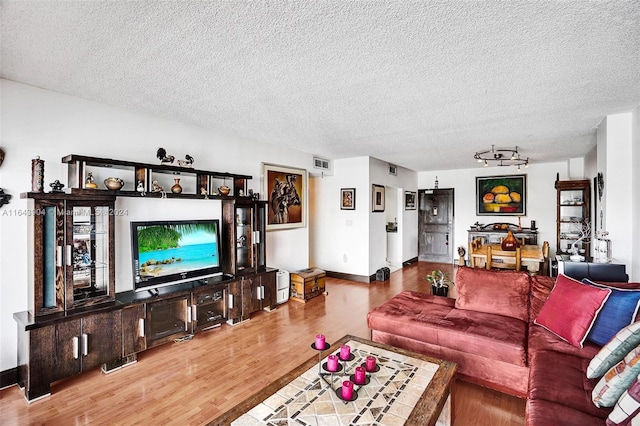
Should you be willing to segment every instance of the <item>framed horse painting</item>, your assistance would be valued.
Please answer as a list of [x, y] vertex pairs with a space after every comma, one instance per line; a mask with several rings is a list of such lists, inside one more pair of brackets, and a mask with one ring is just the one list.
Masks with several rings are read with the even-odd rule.
[[263, 190], [268, 202], [267, 210], [266, 227], [267, 231], [292, 228], [306, 227], [306, 214], [308, 206], [307, 197], [307, 171], [303, 169], [299, 169], [263, 163]]

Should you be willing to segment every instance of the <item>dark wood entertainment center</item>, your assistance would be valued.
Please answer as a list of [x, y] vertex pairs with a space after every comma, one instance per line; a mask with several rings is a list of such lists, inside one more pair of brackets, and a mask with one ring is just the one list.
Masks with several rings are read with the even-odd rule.
[[[99, 366], [106, 372], [135, 361], [137, 353], [226, 323], [232, 325], [250, 318], [251, 314], [261, 309], [270, 310], [276, 307], [276, 269], [266, 267], [266, 202], [248, 197], [247, 182], [251, 176], [214, 172], [167, 165], [155, 165], [82, 156], [70, 155], [61, 160], [68, 165], [70, 193], [25, 193], [20, 196], [29, 200], [30, 217], [29, 230], [29, 254], [32, 260], [29, 273], [29, 310], [13, 314], [18, 326], [18, 382], [28, 402], [50, 395], [50, 383]], [[115, 292], [115, 202], [118, 197], [144, 197], [220, 200], [221, 206], [221, 275], [172, 284], [149, 291], [133, 291]], [[120, 190], [97, 189], [85, 185], [93, 174], [100, 175], [102, 170], [124, 173], [131, 176]], [[165, 183], [176, 176], [187, 180], [192, 190], [179, 193], [153, 191], [153, 182], [163, 178]], [[218, 192], [218, 185], [226, 185], [227, 180], [231, 182], [227, 196]]]

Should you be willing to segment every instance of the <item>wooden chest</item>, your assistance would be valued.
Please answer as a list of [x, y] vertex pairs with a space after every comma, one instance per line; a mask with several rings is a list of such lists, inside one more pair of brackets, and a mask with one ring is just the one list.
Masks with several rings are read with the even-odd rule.
[[316, 268], [311, 268], [292, 272], [290, 275], [290, 299], [301, 302], [305, 302], [324, 293], [325, 291], [325, 280], [326, 274], [323, 270]]

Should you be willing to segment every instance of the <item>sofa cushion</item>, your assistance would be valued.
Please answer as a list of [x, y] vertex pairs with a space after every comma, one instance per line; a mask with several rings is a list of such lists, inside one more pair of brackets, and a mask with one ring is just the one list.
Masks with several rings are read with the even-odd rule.
[[448, 313], [438, 329], [438, 344], [444, 347], [454, 349], [520, 366], [526, 366], [526, 334], [527, 322], [509, 317], [481, 312], [453, 309]]
[[636, 347], [629, 352], [622, 360], [608, 370], [593, 389], [592, 396], [594, 404], [599, 407], [612, 407], [616, 402], [625, 390], [629, 388], [632, 383], [640, 373], [640, 347]]
[[612, 340], [602, 347], [598, 353], [594, 356], [589, 364], [587, 371], [588, 378], [596, 378], [600, 377], [613, 366], [621, 360], [634, 348], [640, 344], [640, 322], [636, 322], [619, 331]]
[[557, 277], [555, 285], [548, 298], [534, 322], [546, 328], [575, 346], [583, 347], [584, 340], [591, 329], [597, 315], [611, 293], [610, 289], [599, 288], [587, 285], [561, 274]]
[[640, 414], [640, 383], [637, 377], [631, 385], [622, 395], [617, 401], [613, 410], [609, 415], [606, 421], [606, 426], [625, 426], [630, 424], [631, 419], [632, 419]]
[[589, 340], [600, 345], [604, 345], [612, 339], [617, 332], [635, 321], [640, 305], [640, 290], [614, 288], [603, 284], [584, 279], [583, 283], [603, 288], [611, 288], [612, 292], [599, 314], [597, 316], [593, 327], [587, 338]]
[[455, 308], [500, 315], [518, 319], [528, 322], [530, 282], [529, 274], [525, 272], [507, 271], [489, 271], [484, 269], [464, 267], [459, 267], [456, 274], [456, 289], [457, 297], [455, 303]]
[[533, 352], [545, 350], [572, 355], [589, 361], [593, 359], [601, 348], [601, 347], [591, 342], [586, 341], [583, 348], [577, 347], [570, 344], [566, 341], [542, 327], [531, 323], [529, 328], [528, 347], [528, 355], [531, 360]]
[[553, 277], [539, 275], [531, 276], [530, 312], [529, 315], [529, 320], [532, 324], [542, 308], [555, 284], [555, 278]]
[[421, 341], [437, 343], [437, 335], [440, 323], [453, 308], [454, 299], [410, 291], [403, 291], [368, 313], [367, 318], [368, 328], [393, 333]]
[[551, 401], [539, 399], [527, 399], [526, 406], [526, 426], [548, 426], [552, 425], [573, 426], [602, 426], [604, 421], [601, 417], [592, 415]]
[[529, 389], [528, 398], [546, 400], [604, 419], [609, 411], [599, 409], [592, 403], [591, 393], [596, 384], [595, 380], [587, 379], [585, 373], [589, 360], [572, 355], [550, 351], [538, 351], [533, 354], [530, 364]]

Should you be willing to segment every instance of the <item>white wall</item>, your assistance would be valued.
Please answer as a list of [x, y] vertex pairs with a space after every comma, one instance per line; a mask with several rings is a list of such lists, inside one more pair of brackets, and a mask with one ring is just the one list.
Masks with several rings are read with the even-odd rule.
[[638, 181], [638, 171], [633, 169], [633, 164], [638, 164], [638, 135], [634, 133], [634, 118], [637, 124], [638, 107], [632, 112], [612, 115], [608, 116], [600, 125], [597, 132], [598, 144], [598, 170], [604, 174], [604, 192], [602, 200], [604, 230], [608, 231], [612, 246], [612, 252], [613, 262], [627, 264], [627, 270], [632, 280], [639, 280], [640, 272], [636, 267], [640, 253], [636, 251], [637, 243], [639, 220], [638, 210], [633, 209], [638, 205], [638, 193], [640, 185]]
[[[554, 185], [558, 172], [561, 180], [567, 179], [568, 165], [566, 162], [534, 164], [518, 173], [515, 167], [476, 167], [468, 169], [418, 173], [418, 185], [420, 189], [426, 189], [433, 188], [433, 183], [437, 175], [440, 189], [455, 188], [454, 247], [454, 254], [457, 247], [462, 246], [468, 251], [468, 229], [477, 221], [483, 224], [502, 222], [518, 224], [518, 217], [512, 216], [477, 216], [475, 204], [476, 196], [476, 177], [521, 174], [527, 174], [527, 214], [521, 217], [521, 223], [523, 227], [529, 227], [531, 220], [535, 220], [539, 231], [538, 240], [540, 244], [544, 241], [549, 241], [551, 249], [555, 253], [556, 235], [556, 191]], [[470, 158], [470, 164], [475, 164]]]
[[[266, 162], [308, 169], [312, 168], [312, 155], [285, 148], [227, 136], [195, 126], [128, 111], [1, 79], [1, 145], [7, 154], [0, 171], [0, 187], [13, 196], [11, 203], [0, 210], [0, 371], [16, 367], [16, 325], [11, 314], [27, 309], [27, 218], [16, 214], [26, 211], [27, 201], [20, 198], [20, 193], [31, 189], [31, 159], [39, 156], [45, 160], [45, 189], [55, 178], [67, 184], [67, 167], [59, 161], [64, 155], [75, 154], [154, 163], [157, 147], [163, 147], [179, 158], [189, 153], [196, 159], [195, 167], [199, 169], [253, 175], [248, 186], [264, 196], [261, 186], [261, 163]], [[117, 200], [118, 208], [128, 209], [128, 215], [116, 217], [116, 286], [118, 291], [132, 289], [128, 223], [132, 220], [168, 217], [175, 218], [220, 217], [220, 203], [194, 200], [143, 200], [135, 198], [122, 198]], [[267, 262], [269, 266], [293, 270], [307, 267], [309, 260], [309, 231], [309, 227], [269, 232], [267, 236]]]
[[[417, 191], [417, 173], [401, 167], [397, 167], [397, 176], [388, 174], [388, 163], [369, 157], [334, 160], [334, 176], [311, 179], [315, 199], [320, 200], [311, 210], [311, 264], [329, 271], [366, 277], [374, 274], [377, 269], [386, 265], [387, 248], [386, 213], [371, 212], [372, 200], [372, 184], [382, 185], [386, 187]], [[417, 257], [417, 210], [404, 210], [402, 205], [398, 219], [399, 227], [398, 235], [402, 235], [401, 260], [405, 261]], [[356, 188], [356, 210], [340, 210], [340, 188]], [[398, 190], [398, 200], [405, 192]], [[394, 204], [400, 201], [386, 199]]]
[[640, 213], [640, 176], [640, 147], [640, 107], [637, 107], [632, 113], [632, 140], [631, 147], [632, 151], [631, 156], [632, 165], [637, 166], [632, 168], [632, 183], [631, 187], [632, 201], [631, 231], [632, 249], [631, 267], [630, 274], [633, 281], [640, 281]]

